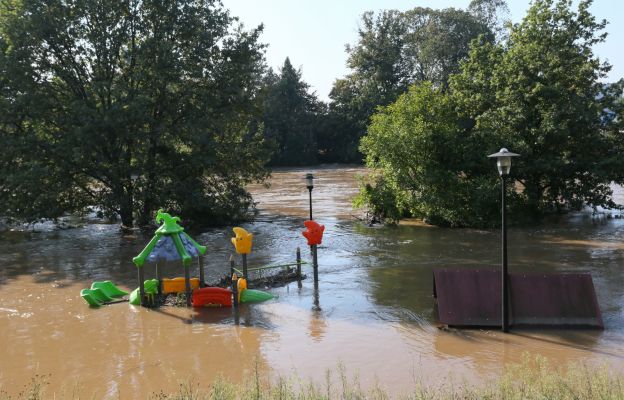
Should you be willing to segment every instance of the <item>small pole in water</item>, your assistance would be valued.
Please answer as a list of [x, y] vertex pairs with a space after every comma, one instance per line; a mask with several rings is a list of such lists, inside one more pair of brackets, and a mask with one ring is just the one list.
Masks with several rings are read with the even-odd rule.
[[317, 249], [317, 245], [311, 245], [311, 246], [313, 261], [314, 285], [315, 289], [318, 289], [318, 268]]
[[298, 286], [300, 288], [302, 287], [301, 276], [301, 252], [299, 247], [297, 247], [296, 252], [296, 258], [297, 268], [296, 272], [297, 276]]
[[235, 260], [233, 255], [231, 254], [229, 259], [230, 265], [230, 276], [234, 276], [232, 275], [236, 272], [234, 271], [235, 265]]
[[155, 265], [156, 272], [156, 276], [158, 281], [158, 294], [161, 295], [162, 295], [162, 273], [161, 269], [158, 264], [157, 262]]
[[243, 270], [243, 278], [248, 279], [247, 264], [247, 254], [242, 254]]
[[322, 310], [320, 306], [320, 299], [318, 287], [315, 287], [314, 292], [314, 305], [312, 309], [314, 311], [322, 311]]
[[140, 304], [142, 305], [146, 305], [145, 302], [145, 297], [144, 278], [144, 274], [143, 267], [142, 265], [138, 267], [139, 290], [140, 298]]
[[184, 263], [185, 275], [185, 286], [186, 302], [187, 306], [191, 306], [191, 295], [190, 276], [190, 272], [188, 263]]
[[236, 308], [238, 305], [238, 280], [237, 275], [236, 273], [232, 273], [231, 277], [231, 281], [233, 300], [233, 306]]
[[204, 267], [204, 263], [203, 256], [199, 255], [198, 259], [199, 269], [199, 273], [200, 287], [205, 287], [206, 285], [204, 280], [205, 276]]

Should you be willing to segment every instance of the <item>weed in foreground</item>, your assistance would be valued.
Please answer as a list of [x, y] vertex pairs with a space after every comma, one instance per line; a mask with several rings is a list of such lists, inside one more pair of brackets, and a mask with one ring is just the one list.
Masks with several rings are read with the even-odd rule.
[[[207, 386], [202, 388], [199, 384], [192, 381], [181, 383], [176, 393], [155, 393], [150, 398], [161, 400], [331, 400], [387, 400], [392, 398], [412, 400], [538, 400], [587, 400], [600, 399], [607, 400], [624, 399], [624, 373], [611, 371], [607, 366], [599, 367], [592, 367], [582, 364], [572, 364], [561, 367], [552, 365], [544, 358], [526, 356], [520, 364], [508, 366], [502, 376], [481, 386], [470, 385], [465, 383], [460, 386], [451, 385], [429, 386], [418, 384], [408, 393], [398, 396], [392, 396], [377, 382], [368, 389], [363, 389], [357, 374], [350, 380], [343, 364], [339, 363], [336, 371], [325, 371], [324, 382], [320, 383], [301, 379], [295, 376], [290, 378], [263, 376], [259, 367], [259, 362], [255, 362], [249, 380], [243, 384], [233, 383], [220, 376]], [[6, 391], [0, 389], [0, 399], [40, 400], [47, 399], [67, 399], [63, 394], [47, 394], [45, 390], [50, 376], [35, 375], [27, 387], [15, 397], [11, 397]], [[74, 392], [71, 399], [82, 398]]]

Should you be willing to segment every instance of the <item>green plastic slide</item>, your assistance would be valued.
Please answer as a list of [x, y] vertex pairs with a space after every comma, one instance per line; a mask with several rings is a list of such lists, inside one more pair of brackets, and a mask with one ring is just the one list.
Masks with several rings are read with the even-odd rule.
[[[144, 281], [144, 287], [146, 295], [152, 296], [158, 293], [158, 287], [159, 283], [157, 279], [153, 279]], [[137, 288], [130, 293], [129, 302], [132, 305], [141, 305], [140, 297], [139, 288]]]
[[113, 298], [122, 297], [129, 293], [120, 289], [110, 281], [103, 281], [101, 282], [93, 282], [90, 289], [100, 289], [105, 294], [109, 297]]
[[98, 307], [104, 303], [112, 301], [117, 297], [122, 297], [128, 293], [118, 288], [110, 281], [104, 281], [102, 282], [93, 282], [91, 289], [83, 289], [80, 293], [81, 297], [91, 306]]
[[276, 297], [271, 294], [263, 291], [250, 289], [245, 289], [247, 290], [242, 291], [240, 299], [241, 303], [245, 303], [260, 302], [272, 299]]
[[108, 302], [114, 300], [105, 294], [102, 290], [98, 289], [83, 289], [80, 293], [81, 297], [91, 306], [99, 307], [103, 303]]

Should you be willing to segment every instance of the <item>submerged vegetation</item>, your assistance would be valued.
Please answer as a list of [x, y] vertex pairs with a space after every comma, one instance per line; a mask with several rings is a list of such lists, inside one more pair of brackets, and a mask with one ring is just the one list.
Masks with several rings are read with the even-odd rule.
[[450, 74], [446, 83], [424, 82], [413, 86], [395, 102], [378, 110], [360, 144], [368, 166], [377, 171], [378, 181], [363, 187], [358, 204], [367, 204], [383, 216], [394, 218], [404, 216], [419, 217], [435, 225], [485, 227], [499, 223], [498, 200], [500, 188], [494, 164], [485, 156], [504, 147], [521, 154], [511, 171], [512, 184], [507, 187], [513, 217], [528, 220], [550, 213], [577, 210], [584, 206], [615, 208], [610, 183], [624, 183], [622, 154], [624, 150], [624, 102], [622, 96], [624, 81], [609, 85], [601, 82], [611, 67], [593, 54], [593, 46], [604, 41], [606, 21], [596, 21], [589, 11], [590, 1], [581, 1], [576, 12], [569, 1], [536, 0], [522, 22], [511, 27], [507, 38], [495, 44], [485, 35], [473, 41], [467, 58], [460, 62], [458, 72]]
[[[460, 381], [451, 381], [445, 385], [436, 386], [417, 384], [413, 390], [400, 394], [392, 394], [380, 383], [362, 385], [358, 377], [350, 377], [343, 365], [339, 365], [336, 371], [326, 371], [324, 382], [318, 383], [294, 377], [273, 379], [260, 376], [257, 365], [246, 384], [236, 384], [222, 378], [218, 378], [208, 385], [191, 382], [180, 383], [177, 393], [152, 393], [149, 398], [163, 400], [246, 400], [250, 399], [283, 400], [291, 399], [320, 400], [340, 399], [347, 400], [380, 400], [393, 398], [415, 400], [470, 400], [474, 399], [509, 400], [536, 400], [540, 399], [561, 400], [571, 399], [580, 400], [591, 400], [595, 399], [612, 400], [624, 398], [624, 376], [621, 371], [615, 372], [606, 367], [590, 367], [580, 364], [571, 364], [564, 367], [550, 365], [546, 359], [538, 357], [532, 358], [526, 356], [522, 363], [508, 366], [502, 376], [482, 385], [474, 385]], [[69, 393], [49, 395], [46, 391], [46, 376], [36, 376], [24, 391], [12, 397], [5, 391], [0, 390], [0, 395], [4, 399], [17, 399], [40, 400], [51, 398], [60, 399], [76, 399], [83, 398], [78, 387], [74, 387]]]
[[257, 98], [264, 70], [264, 45], [258, 42], [262, 27], [246, 31], [217, 0], [143, 1], [129, 0], [73, 1], [3, 0], [0, 4], [0, 147], [0, 200], [3, 216], [31, 222], [41, 218], [54, 218], [95, 205], [107, 216], [119, 216], [124, 226], [150, 223], [154, 211], [161, 206], [198, 224], [219, 224], [243, 218], [253, 204], [245, 188], [248, 183], [264, 179], [269, 154], [261, 129], [261, 109]]

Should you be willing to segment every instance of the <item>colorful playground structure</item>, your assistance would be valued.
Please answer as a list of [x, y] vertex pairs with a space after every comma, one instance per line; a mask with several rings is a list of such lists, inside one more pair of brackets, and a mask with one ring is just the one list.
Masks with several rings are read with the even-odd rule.
[[[275, 298], [271, 293], [247, 288], [248, 272], [296, 266], [296, 277], [301, 287], [301, 266], [308, 263], [302, 262], [299, 248], [297, 248], [297, 259], [296, 263], [275, 265], [253, 268], [248, 268], [247, 257], [251, 252], [254, 235], [239, 227], [233, 228], [235, 236], [231, 240], [237, 254], [242, 255], [242, 270], [237, 269], [233, 258], [230, 259], [230, 271], [232, 278], [232, 288], [212, 287], [207, 286], [204, 279], [205, 274], [203, 258], [206, 252], [206, 247], [199, 244], [178, 224], [179, 218], [159, 210], [156, 219], [161, 225], [156, 231], [154, 236], [140, 253], [132, 259], [138, 271], [139, 286], [130, 293], [128, 301], [131, 305], [156, 306], [156, 297], [172, 294], [184, 294], [186, 305], [196, 307], [231, 307], [243, 303], [260, 302]], [[129, 294], [108, 281], [93, 283], [90, 289], [83, 289], [79, 295], [91, 306], [96, 307], [101, 305], [124, 301], [118, 299]], [[306, 231], [302, 232], [312, 249], [315, 281], [315, 287], [318, 287], [318, 269], [316, 259], [316, 245], [321, 243], [324, 227], [313, 221], [305, 221]], [[181, 261], [184, 269], [184, 277], [166, 278], [162, 277], [162, 262]], [[156, 278], [145, 280], [145, 265], [154, 265]], [[198, 269], [198, 277], [191, 277], [191, 267], [195, 264]]]

